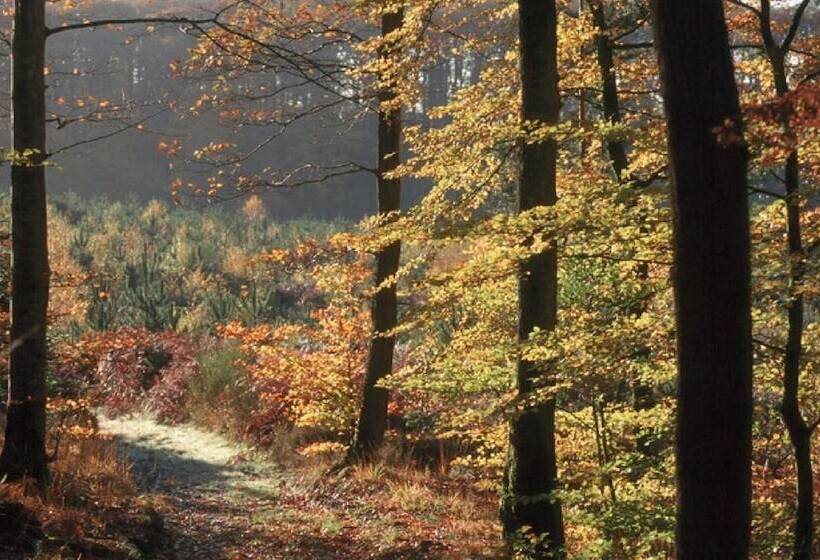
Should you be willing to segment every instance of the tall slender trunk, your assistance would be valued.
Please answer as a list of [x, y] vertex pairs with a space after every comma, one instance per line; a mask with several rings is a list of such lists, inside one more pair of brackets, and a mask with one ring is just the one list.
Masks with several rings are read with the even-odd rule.
[[[799, 392], [801, 365], [803, 349], [804, 315], [805, 304], [802, 289], [805, 254], [802, 241], [799, 161], [799, 154], [795, 146], [787, 158], [784, 171], [787, 215], [787, 243], [790, 261], [789, 276], [789, 294], [787, 306], [788, 327], [783, 372], [783, 390], [780, 407], [781, 413], [793, 447], [797, 472], [797, 506], [792, 556], [793, 560], [811, 560], [814, 535], [813, 521], [814, 499], [814, 482], [811, 452], [811, 437], [814, 429], [807, 424], [800, 407]], [[759, 19], [761, 36], [774, 78], [775, 94], [782, 99], [790, 93], [785, 61], [790, 39], [786, 39], [782, 45], [777, 45], [772, 31], [771, 18], [771, 4], [769, 0], [762, 0], [760, 10], [756, 13]], [[781, 125], [783, 132], [788, 138], [793, 134], [788, 114], [784, 110]], [[798, 25], [808, 2], [803, 2], [794, 15], [793, 26]]]
[[[614, 51], [611, 38], [608, 34], [608, 26], [602, 0], [590, 0], [589, 4], [593, 17], [594, 24], [598, 31], [596, 38], [596, 50], [602, 86], [603, 109], [604, 117], [611, 123], [620, 124], [622, 119], [615, 64]], [[614, 174], [619, 182], [624, 183], [629, 182], [632, 178], [625, 175], [629, 164], [626, 146], [623, 140], [613, 139], [607, 142], [607, 150]], [[638, 411], [651, 409], [655, 404], [652, 388], [638, 378], [632, 381], [633, 408]], [[635, 265], [635, 271], [638, 278], [643, 281], [647, 280], [649, 275], [648, 263], [642, 262]], [[637, 442], [638, 451], [651, 452], [650, 438], [648, 434], [640, 435]], [[646, 310], [646, 302], [642, 299], [630, 309], [633, 315], [642, 316]], [[649, 360], [650, 352], [648, 347], [639, 348], [639, 357], [643, 360]], [[642, 219], [639, 231], [643, 234], [648, 234], [648, 228]]]
[[[780, 410], [793, 447], [797, 471], [797, 506], [792, 560], [811, 560], [813, 537], [814, 482], [811, 452], [811, 437], [813, 429], [808, 425], [802, 414], [799, 398], [799, 390], [803, 342], [805, 304], [802, 289], [805, 254], [802, 240], [799, 159], [799, 152], [794, 148], [786, 160], [784, 173], [787, 216], [787, 242], [790, 262], [789, 275], [789, 294], [787, 306], [788, 328], [783, 369], [783, 389]], [[773, 43], [769, 10], [761, 14], [764, 41], [775, 80], [775, 93], [781, 99], [788, 95], [790, 90], [787, 77], [783, 49]], [[786, 136], [794, 135], [785, 110], [781, 125]]]
[[[668, 143], [673, 185], [674, 240], [674, 282], [676, 309], [678, 377], [677, 450], [678, 506], [677, 510], [677, 560], [747, 560], [749, 554], [751, 485], [752, 362], [750, 303], [749, 223], [747, 193], [747, 152], [737, 136], [743, 131], [722, 0], [653, 0], [655, 37], [668, 130]], [[721, 136], [720, 130], [728, 126], [730, 130]]]
[[[372, 303], [372, 320], [375, 333], [371, 341], [363, 390], [361, 408], [354, 440], [349, 453], [350, 459], [366, 459], [382, 445], [387, 425], [388, 390], [376, 385], [386, 376], [392, 372], [395, 341], [394, 336], [384, 334], [393, 330], [397, 323], [397, 296], [395, 283], [382, 285], [397, 274], [400, 261], [401, 246], [399, 241], [394, 241], [376, 253], [376, 270], [375, 283], [379, 287]], [[400, 108], [385, 109], [383, 104], [379, 111], [378, 150], [378, 212], [384, 218], [400, 210], [401, 196], [401, 182], [399, 178], [391, 178], [387, 175], [398, 168], [400, 161], [401, 137], [402, 126]], [[386, 36], [401, 28], [403, 17], [403, 10], [382, 15], [382, 36]], [[388, 85], [380, 93], [380, 103], [388, 103], [396, 97]], [[384, 47], [381, 56], [386, 59], [389, 55], [388, 48]]]
[[45, 83], [45, 0], [16, 0], [12, 52], [12, 124], [15, 159], [12, 165], [12, 249], [11, 327], [8, 412], [4, 446], [0, 458], [0, 473], [12, 479], [30, 475], [44, 485], [48, 478], [45, 444], [45, 417], [47, 353], [46, 332], [49, 279], [47, 243], [46, 192], [44, 163], [46, 146]]
[[790, 263], [790, 291], [788, 305], [788, 330], [784, 363], [781, 413], [793, 446], [797, 471], [797, 507], [794, 531], [793, 560], [810, 560], [812, 556], [813, 537], [814, 483], [811, 449], [811, 439], [813, 428], [807, 424], [801, 411], [799, 400], [799, 391], [804, 323], [804, 299], [802, 288], [805, 253], [803, 248], [801, 230], [801, 204], [799, 196], [799, 173], [798, 154], [796, 150], [788, 156], [785, 169], [788, 229], [787, 234]]
[[[589, 4], [595, 26], [599, 30], [596, 39], [596, 50], [602, 86], [603, 110], [605, 119], [612, 123], [621, 123], [621, 117], [620, 104], [615, 67], [614, 52], [610, 38], [607, 33], [608, 29], [602, 0], [590, 0]], [[610, 140], [607, 144], [607, 149], [614, 172], [619, 181], [625, 181], [629, 180], [624, 174], [628, 166], [628, 159], [624, 142], [620, 140]]]
[[[511, 422], [501, 515], [505, 536], [511, 541], [525, 528], [545, 540], [536, 551], [537, 558], [560, 558], [564, 556], [564, 536], [561, 504], [555, 495], [558, 485], [555, 439], [555, 401], [549, 401], [529, 406], [514, 417]], [[557, 14], [554, 0], [519, 0], [520, 66], [523, 101], [522, 120], [550, 124], [558, 123], [560, 108], [557, 65]], [[525, 342], [536, 328], [545, 331], [554, 330], [557, 320], [557, 249], [553, 247], [530, 257], [521, 264], [519, 272], [519, 342]], [[523, 143], [519, 191], [519, 206], [522, 211], [555, 204], [557, 200], [556, 181], [557, 145], [553, 138], [540, 143]], [[517, 378], [518, 393], [524, 401], [539, 383], [548, 381], [550, 372], [527, 360], [519, 359]]]

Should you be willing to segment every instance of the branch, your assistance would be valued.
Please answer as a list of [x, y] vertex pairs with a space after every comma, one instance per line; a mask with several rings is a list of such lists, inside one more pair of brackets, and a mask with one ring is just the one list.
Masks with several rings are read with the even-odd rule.
[[803, 77], [798, 83], [798, 88], [820, 76], [820, 68], [812, 72]]
[[752, 342], [763, 347], [773, 351], [784, 354], [786, 353], [786, 349], [775, 345], [770, 344], [762, 340], [756, 338], [752, 338]]
[[750, 186], [748, 186], [747, 189], [754, 193], [776, 198], [780, 200], [785, 200], [786, 198], [785, 196], [771, 191]]
[[810, 0], [803, 0], [795, 12], [788, 32], [782, 43], [781, 48], [784, 52], [789, 49], [798, 31], [801, 24], [801, 20]]
[[[218, 194], [214, 195], [208, 194], [209, 201], [217, 203], [225, 202], [237, 199], [262, 189], [271, 189], [292, 188], [322, 184], [336, 178], [362, 173], [378, 174], [378, 170], [353, 162], [347, 162], [339, 164], [323, 166], [308, 164], [292, 170], [278, 179], [248, 181], [234, 187], [235, 194], [224, 196]], [[306, 171], [318, 171], [318, 175], [310, 175], [304, 178], [297, 177]]]
[[727, 0], [732, 4], [739, 6], [752, 12], [759, 18], [761, 17], [761, 11], [753, 6], [741, 0]]
[[616, 43], [612, 42], [612, 48], [616, 50], [641, 49], [648, 49], [653, 48], [654, 44], [653, 42], [627, 43]]
[[83, 145], [90, 144], [110, 138], [127, 131], [136, 128], [157, 116], [167, 111], [169, 109], [163, 109], [138, 121], [106, 134], [96, 137], [75, 142], [62, 147], [48, 154], [48, 157], [52, 157], [59, 154]]
[[210, 18], [196, 19], [181, 17], [156, 17], [112, 19], [95, 20], [63, 25], [55, 28], [47, 28], [46, 33], [47, 37], [63, 32], [87, 29], [92, 29], [115, 25], [156, 24], [169, 24], [199, 26], [217, 22], [219, 16], [226, 9], [224, 8]]
[[785, 178], [779, 176], [775, 171], [771, 170], [770, 169], [769, 173], [772, 177], [780, 182], [780, 183], [785, 184]]
[[644, 26], [647, 22], [647, 18], [643, 17], [637, 20], [634, 25], [618, 34], [611, 37], [611, 42], [616, 42], [625, 38], [634, 33]]
[[757, 13], [760, 25], [760, 30], [764, 45], [770, 53], [770, 58], [772, 52], [778, 49], [772, 32], [771, 17], [771, 4], [770, 0], [761, 0], [761, 9]]
[[626, 256], [620, 256], [603, 253], [572, 253], [566, 255], [567, 258], [584, 259], [599, 259], [616, 262], [626, 262], [648, 264], [652, 264], [664, 266], [671, 266], [674, 264], [670, 261]]
[[730, 45], [730, 48], [734, 50], [742, 50], [746, 49], [757, 50], [764, 50], [763, 45], [751, 43], [745, 44], [738, 44]]

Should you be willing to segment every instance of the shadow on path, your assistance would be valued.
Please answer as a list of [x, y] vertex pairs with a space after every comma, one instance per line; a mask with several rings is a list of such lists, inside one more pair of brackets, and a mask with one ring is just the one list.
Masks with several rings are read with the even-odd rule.
[[121, 437], [116, 437], [115, 440], [131, 467], [132, 474], [140, 489], [147, 493], [160, 492], [183, 488], [208, 487], [226, 484], [236, 473], [235, 467], [207, 462], [169, 450], [133, 442]]
[[113, 419], [100, 417], [100, 430], [112, 434], [129, 463], [135, 480], [143, 492], [160, 494], [167, 507], [163, 513], [166, 529], [171, 537], [171, 543], [155, 555], [156, 559], [179, 560], [210, 560], [256, 558], [282, 558], [274, 548], [280, 545], [273, 541], [263, 526], [254, 522], [255, 512], [276, 508], [280, 481], [274, 466], [254, 463], [243, 458], [245, 450], [218, 435], [203, 431], [192, 425], [165, 426], [144, 414]]

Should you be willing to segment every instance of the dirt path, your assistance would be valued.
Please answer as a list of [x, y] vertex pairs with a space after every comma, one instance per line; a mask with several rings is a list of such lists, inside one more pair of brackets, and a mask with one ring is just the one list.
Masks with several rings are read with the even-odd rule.
[[224, 438], [189, 425], [163, 426], [144, 414], [100, 421], [100, 429], [115, 436], [132, 466], [132, 472], [144, 492], [159, 495], [167, 505], [162, 515], [171, 541], [156, 558], [166, 560], [221, 560], [317, 558], [322, 559], [360, 557], [340, 535], [302, 535], [295, 539], [284, 530], [292, 526], [286, 522], [299, 520], [303, 507], [306, 513], [313, 507], [308, 501], [288, 491], [289, 482], [273, 465], [248, 459], [247, 451]]

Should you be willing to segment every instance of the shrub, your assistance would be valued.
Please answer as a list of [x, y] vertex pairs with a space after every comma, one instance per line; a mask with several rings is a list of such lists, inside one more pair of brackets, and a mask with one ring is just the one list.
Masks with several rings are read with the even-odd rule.
[[255, 388], [250, 382], [247, 372], [242, 366], [244, 354], [236, 343], [229, 342], [200, 355], [198, 359], [198, 374], [190, 377], [188, 387], [190, 394], [189, 408], [192, 416], [195, 420], [215, 427], [219, 429], [244, 430], [250, 425], [258, 404], [258, 396]]
[[[366, 312], [350, 312], [335, 306], [313, 312], [314, 325], [287, 325], [276, 327], [269, 325], [247, 328], [235, 323], [226, 326], [222, 331], [223, 336], [239, 340], [246, 355], [244, 364], [251, 382], [259, 393], [259, 406], [252, 421], [255, 429], [263, 431], [274, 424], [287, 422], [299, 427], [315, 431], [321, 439], [336, 441], [348, 441], [356, 422], [369, 330], [369, 318]], [[264, 418], [266, 425], [259, 423]]]
[[116, 331], [85, 334], [79, 341], [63, 344], [59, 353], [56, 373], [59, 378], [86, 385], [94, 406], [101, 406], [110, 414], [123, 414], [135, 412], [144, 406], [155, 412], [159, 420], [170, 424], [188, 420], [189, 382], [198, 375], [198, 365], [194, 357], [195, 340], [171, 332], [153, 333], [143, 329], [122, 328]]

